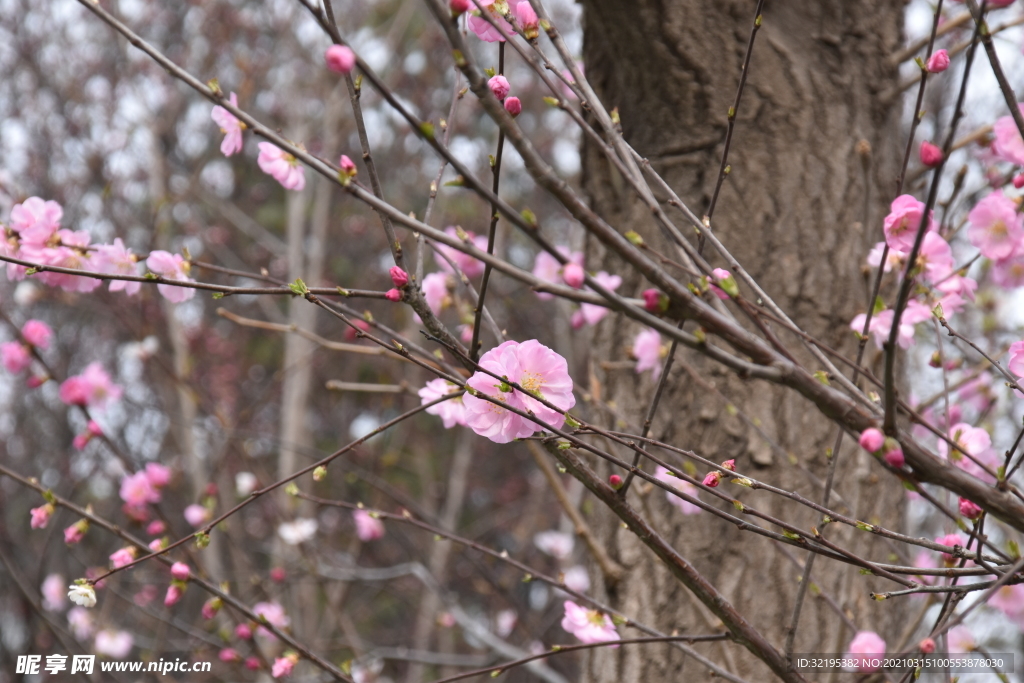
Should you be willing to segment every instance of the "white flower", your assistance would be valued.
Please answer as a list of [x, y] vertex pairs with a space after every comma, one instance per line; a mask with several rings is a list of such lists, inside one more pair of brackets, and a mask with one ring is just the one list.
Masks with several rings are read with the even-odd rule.
[[284, 542], [290, 545], [296, 545], [309, 540], [313, 537], [317, 530], [318, 524], [317, 520], [309, 518], [301, 518], [291, 522], [282, 523], [278, 528], [278, 534]]
[[255, 490], [258, 485], [257, 476], [250, 472], [239, 472], [235, 477], [235, 484], [238, 497], [243, 498], [248, 497]]
[[560, 560], [565, 559], [571, 555], [574, 544], [574, 537], [570, 534], [551, 530], [537, 533], [534, 538], [534, 543], [540, 550], [547, 554]]
[[78, 605], [89, 608], [95, 606], [96, 602], [96, 596], [94, 588], [88, 584], [75, 584], [70, 586], [68, 596], [71, 601]]

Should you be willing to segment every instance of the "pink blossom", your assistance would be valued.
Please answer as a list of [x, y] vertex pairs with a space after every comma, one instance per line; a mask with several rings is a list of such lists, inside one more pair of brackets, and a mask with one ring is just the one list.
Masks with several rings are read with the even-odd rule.
[[42, 606], [45, 610], [54, 612], [62, 610], [65, 606], [67, 601], [66, 590], [65, 586], [67, 585], [63, 576], [55, 573], [47, 576], [44, 580], [40, 589], [43, 599]]
[[190, 567], [186, 564], [181, 562], [176, 562], [171, 565], [170, 572], [174, 580], [183, 581], [188, 581], [191, 575]]
[[237, 651], [232, 648], [224, 648], [219, 651], [218, 656], [218, 660], [225, 662], [232, 662], [241, 661], [241, 655]]
[[580, 593], [584, 593], [590, 589], [591, 585], [588, 573], [584, 566], [576, 565], [566, 570], [563, 574], [563, 584], [570, 589]]
[[84, 538], [84, 534], [88, 527], [86, 522], [84, 520], [76, 523], [68, 527], [64, 530], [64, 539], [66, 544], [70, 545], [79, 543]]
[[941, 457], [950, 459], [957, 466], [976, 477], [994, 484], [994, 478], [986, 472], [973, 460], [965, 456], [961, 451], [970, 455], [993, 470], [1000, 465], [998, 455], [991, 445], [991, 437], [985, 429], [973, 427], [966, 423], [957, 423], [949, 431], [949, 438], [958, 446], [959, 450], [950, 449], [945, 440], [939, 440], [938, 445], [938, 452]]
[[565, 283], [571, 287], [578, 289], [583, 286], [585, 279], [585, 272], [581, 265], [574, 262], [570, 262], [565, 264], [562, 270], [562, 278]]
[[534, 543], [536, 547], [546, 554], [560, 560], [568, 559], [571, 555], [575, 544], [575, 540], [572, 534], [553, 530], [546, 530], [548, 531], [539, 532], [534, 535]]
[[667, 309], [668, 301], [667, 297], [656, 289], [651, 288], [643, 291], [642, 296], [644, 300], [645, 310], [652, 313], [662, 313]]
[[[960, 546], [964, 548], [965, 542], [959, 533], [952, 533], [935, 539], [935, 542], [941, 545], [952, 547]], [[943, 551], [941, 554], [944, 561], [947, 566], [955, 564], [956, 560], [954, 555]]]
[[951, 249], [947, 241], [936, 232], [927, 232], [924, 237], [918, 254], [917, 265], [923, 270], [925, 278], [930, 282], [939, 282], [950, 275], [954, 268], [955, 263], [953, 258]]
[[631, 353], [637, 360], [635, 370], [638, 374], [650, 369], [653, 379], [657, 379], [661, 371], [661, 362], [662, 346], [660, 334], [652, 329], [644, 329], [634, 338]]
[[[126, 248], [120, 238], [116, 238], [112, 245], [99, 245], [94, 253], [93, 263], [97, 272], [113, 275], [121, 275], [138, 276], [138, 259], [130, 250]], [[120, 280], [111, 280], [108, 291], [123, 291], [130, 296], [136, 294], [141, 288], [141, 282]], [[226, 142], [230, 138], [224, 138]]]
[[1013, 374], [1018, 377], [1024, 378], [1024, 340], [1012, 343], [1009, 349], [1009, 360], [1007, 366], [1009, 371]]
[[518, 117], [522, 110], [522, 104], [520, 99], [514, 95], [505, 99], [503, 105], [508, 114], [514, 118]]
[[[468, 20], [469, 28], [482, 40], [486, 42], [504, 42], [504, 38], [501, 33], [484, 18], [481, 16], [475, 16], [480, 12], [475, 12]], [[514, 33], [512, 26], [493, 8], [494, 0], [479, 0], [479, 5], [484, 8], [484, 11], [489, 13], [495, 22], [508, 34]]]
[[[484, 372], [476, 372], [467, 382], [468, 386], [505, 404], [532, 413], [540, 420], [558, 429], [564, 424], [565, 418], [561, 411], [569, 411], [575, 404], [572, 380], [568, 373], [566, 360], [551, 349], [532, 339], [521, 343], [510, 340], [486, 352], [479, 361], [481, 367], [522, 387], [525, 391], [514, 389]], [[468, 393], [462, 398], [466, 406], [466, 423], [474, 432], [497, 443], [504, 443], [531, 435], [540, 428], [535, 422]], [[542, 398], [560, 410], [549, 408], [537, 399]]]
[[[188, 275], [190, 266], [181, 255], [159, 250], [150, 253], [146, 262], [147, 267], [154, 273], [169, 280], [188, 282], [195, 282]], [[179, 303], [191, 299], [195, 294], [195, 289], [166, 284], [158, 284], [159, 293], [173, 303]]]
[[449, 301], [448, 288], [448, 277], [445, 273], [439, 272], [434, 272], [425, 276], [421, 286], [424, 298], [432, 311], [437, 315], [445, 308]]
[[349, 74], [354, 68], [357, 61], [355, 53], [348, 46], [338, 45], [333, 45], [325, 51], [324, 57], [327, 67], [332, 71], [343, 74]]
[[20, 342], [12, 341], [0, 344], [0, 357], [5, 368], [12, 374], [19, 374], [30, 367], [33, 358], [29, 350]]
[[495, 98], [501, 101], [505, 100], [510, 91], [510, 85], [505, 76], [499, 74], [492, 77], [488, 80], [488, 86]]
[[532, 39], [538, 37], [539, 20], [537, 15], [530, 4], [527, 0], [522, 0], [513, 7], [513, 16], [521, 29], [524, 36], [528, 39]]
[[881, 431], [875, 428], [869, 428], [862, 432], [859, 439], [859, 445], [865, 450], [871, 453], [875, 453], [882, 448], [885, 438]]
[[409, 280], [408, 274], [401, 268], [396, 265], [389, 270], [389, 274], [395, 287], [401, 288], [406, 286], [408, 284]]
[[[909, 253], [907, 252], [890, 248], [884, 266], [884, 272], [890, 272], [894, 267], [901, 268]], [[868, 265], [876, 268], [880, 266], [882, 255], [887, 244], [886, 242], [877, 242], [868, 254], [867, 261]]]
[[44, 322], [34, 319], [30, 319], [24, 324], [21, 332], [23, 337], [27, 343], [37, 348], [44, 350], [49, 348], [51, 339], [53, 335], [52, 329]]
[[961, 515], [969, 519], [977, 519], [983, 511], [979, 506], [966, 498], [960, 497], [958, 503], [958, 507]]
[[[211, 118], [225, 135], [220, 148], [221, 153], [228, 157], [242, 150], [243, 146], [242, 130], [246, 127], [242, 122], [226, 109], [220, 106], [214, 106], [211, 112]], [[238, 106], [236, 93], [232, 92], [229, 98], [230, 103], [234, 108]]]
[[925, 638], [919, 642], [918, 647], [921, 652], [925, 654], [930, 654], [934, 652], [936, 648], [936, 642], [931, 638]]
[[[89, 246], [90, 236], [87, 231], [58, 230], [57, 235], [60, 245], [54, 246], [22, 244], [20, 256], [25, 259], [42, 264], [72, 269], [94, 270], [92, 253], [85, 248]], [[91, 292], [103, 282], [93, 278], [83, 277], [62, 273], [43, 271], [33, 277], [51, 286], [59, 287], [69, 292]]]
[[158, 552], [163, 549], [165, 544], [163, 539], [154, 539], [148, 544], [148, 548], [153, 552]]
[[123, 501], [130, 506], [141, 507], [149, 503], [159, 502], [161, 498], [160, 493], [154, 487], [144, 471], [140, 471], [134, 474], [125, 476], [121, 481], [119, 494]]
[[155, 488], [162, 488], [169, 484], [171, 477], [171, 472], [169, 468], [158, 463], [147, 463], [145, 470], [145, 475], [151, 485]]
[[108, 629], [99, 632], [96, 636], [94, 646], [95, 653], [99, 655], [104, 655], [113, 659], [122, 659], [128, 656], [134, 644], [133, 638], [131, 634], [125, 631], [113, 631]]
[[[539, 279], [551, 283], [556, 283], [560, 281], [563, 268], [562, 264], [553, 256], [546, 251], [542, 251], [536, 256], [532, 274]], [[585, 259], [581, 252], [570, 252], [568, 247], [559, 245], [555, 248], [561, 255], [569, 261], [577, 264], [582, 268]], [[544, 300], [552, 299], [554, 295], [546, 292], [535, 292], [538, 298]]]
[[[286, 628], [290, 623], [290, 619], [286, 614], [283, 607], [277, 602], [260, 602], [253, 606], [253, 613], [264, 618], [268, 624], [280, 629]], [[264, 627], [259, 625], [256, 632], [260, 635], [273, 639], [277, 639], [275, 635]]]
[[350, 178], [356, 176], [358, 172], [357, 167], [350, 157], [343, 154], [340, 158], [339, 163], [342, 173]]
[[1007, 258], [996, 261], [993, 265], [991, 272], [993, 282], [997, 285], [1006, 289], [1011, 289], [1020, 287], [1024, 287], [1024, 249], [1020, 249], [1019, 252]]
[[235, 635], [239, 638], [243, 640], [248, 640], [252, 638], [253, 634], [251, 627], [245, 623], [239, 623], [235, 628]]
[[261, 664], [260, 659], [254, 656], [251, 656], [245, 659], [245, 667], [249, 670], [253, 671], [257, 671], [261, 669]]
[[55, 509], [52, 504], [48, 503], [44, 505], [30, 510], [31, 519], [30, 524], [30, 529], [42, 529], [46, 527]]
[[147, 525], [146, 532], [148, 535], [155, 536], [162, 534], [166, 531], [166, 524], [161, 520], [154, 520]]
[[151, 584], [147, 584], [141, 589], [133, 595], [133, 603], [140, 607], [146, 607], [158, 597], [159, 592], [156, 586]]
[[[608, 314], [609, 309], [603, 306], [589, 303], [582, 303], [580, 306], [580, 311], [585, 323], [589, 325], [595, 325]], [[593, 276], [593, 280], [600, 286], [610, 291], [614, 291], [621, 285], [622, 279], [620, 276], [610, 274], [605, 271], [601, 271]], [[585, 288], [590, 292], [590, 287]]]
[[204, 506], [197, 504], [193, 504], [186, 507], [183, 514], [187, 522], [194, 528], [198, 528], [204, 525], [210, 518], [210, 513]]
[[266, 142], [257, 143], [259, 148], [258, 164], [261, 169], [280, 183], [285, 189], [297, 191], [303, 190], [305, 185], [304, 168], [293, 155], [282, 150], [272, 143]]
[[977, 203], [968, 215], [969, 224], [968, 237], [972, 244], [978, 248], [983, 255], [993, 260], [1007, 258], [1013, 254], [1017, 246], [1024, 243], [1024, 229], [1014, 201], [1004, 195], [1000, 190], [996, 190]]
[[121, 548], [109, 556], [109, 559], [113, 568], [118, 569], [130, 564], [135, 558], [135, 553], [134, 548]]
[[736, 470], [735, 463], [735, 459], [730, 459], [723, 462], [722, 461], [722, 465], [723, 469], [733, 472], [737, 471]]
[[623, 480], [621, 476], [617, 474], [613, 474], [609, 476], [608, 481], [609, 484], [612, 488], [617, 489], [621, 487], [623, 483]]
[[898, 469], [902, 468], [905, 463], [905, 457], [901, 447], [899, 444], [894, 442], [891, 447], [888, 448], [883, 455], [884, 460], [892, 467]]
[[[914, 324], [926, 320], [931, 317], [931, 312], [928, 307], [915, 300], [911, 300], [908, 304], [901, 319], [897, 341], [898, 345], [902, 348], [909, 348], [914, 342]], [[869, 332], [879, 349], [888, 339], [894, 316], [894, 310], [888, 309], [876, 313], [872, 318], [869, 328]], [[850, 326], [858, 335], [863, 331], [866, 314], [858, 314], [851, 322]]]
[[51, 240], [59, 228], [63, 213], [60, 204], [54, 201], [45, 201], [38, 197], [30, 197], [20, 204], [16, 204], [11, 210], [10, 219], [10, 229], [19, 234], [22, 245], [28, 244], [42, 246]]
[[719, 486], [722, 476], [721, 472], [716, 470], [708, 473], [705, 477], [702, 482], [703, 485], [709, 487], [714, 488]]
[[[657, 466], [655, 473], [655, 477], [681, 493], [685, 494], [691, 498], [695, 499], [699, 498], [699, 489], [692, 484], [671, 474], [665, 467]], [[666, 490], [666, 496], [669, 502], [676, 507], [685, 515], [699, 514], [702, 510], [700, 507]]]
[[[1024, 142], [1012, 116], [1007, 115], [998, 119], [993, 125], [994, 139], [991, 147], [993, 154], [1003, 160], [1019, 166], [1024, 164]], [[1024, 113], [1024, 105], [1018, 104], [1019, 109]]]
[[949, 67], [950, 61], [947, 50], [941, 49], [933, 53], [929, 58], [926, 64], [926, 71], [933, 73], [939, 73], [944, 71]]
[[180, 601], [184, 593], [184, 589], [176, 583], [172, 583], [168, 587], [164, 600], [164, 605], [169, 607]]
[[453, 16], [458, 16], [468, 11], [472, 4], [471, 0], [450, 0], [449, 5]]
[[[439, 253], [434, 256], [441, 270], [454, 276], [455, 272], [441, 254], [446, 255], [468, 278], [473, 278], [482, 274], [484, 270], [484, 263], [471, 256], [444, 244], [436, 243], [433, 248]], [[465, 231], [466, 238], [479, 250], [486, 251], [487, 247], [487, 237], [483, 235], [478, 236], [471, 231]], [[454, 227], [447, 227], [444, 232], [449, 236], [459, 238], [458, 230]]]
[[[583, 643], [595, 643], [618, 640], [619, 636], [611, 619], [608, 615], [596, 610], [589, 610], [567, 599], [564, 603], [564, 616], [561, 622], [562, 628], [573, 635]], [[616, 644], [610, 647], [618, 647]]]
[[[465, 404], [460, 396], [445, 401], [426, 409], [426, 413], [440, 416], [445, 428], [449, 429], [457, 425], [466, 425], [466, 419]], [[428, 382], [418, 393], [421, 399], [421, 405], [442, 397], [450, 393], [460, 391], [459, 387], [442, 378], [437, 378]]]
[[1024, 584], [1001, 586], [995, 593], [989, 601], [989, 605], [1001, 611], [1015, 621], [1020, 621], [1024, 614]]
[[947, 632], [947, 646], [951, 654], [963, 654], [973, 652], [977, 647], [973, 636], [968, 627], [961, 625], [954, 627]]
[[923, 141], [920, 146], [919, 153], [921, 162], [926, 166], [931, 167], [937, 166], [942, 162], [943, 158], [942, 150], [931, 142]]
[[215, 597], [206, 601], [201, 609], [201, 616], [206, 620], [213, 619], [219, 612], [223, 604], [220, 598]]
[[79, 640], [86, 640], [91, 636], [94, 627], [92, 613], [85, 607], [78, 606], [70, 609], [67, 614], [69, 626], [74, 637]]
[[283, 583], [287, 577], [286, 570], [282, 567], [273, 567], [269, 573], [271, 580], [277, 583]]
[[361, 509], [353, 510], [353, 517], [355, 524], [357, 537], [362, 541], [366, 542], [378, 539], [385, 535], [385, 528], [383, 523], [368, 512]]
[[[891, 211], [884, 220], [884, 231], [887, 242], [891, 248], [909, 252], [912, 248], [918, 231], [921, 226], [925, 205], [910, 195], [902, 195], [894, 200], [891, 205]], [[929, 214], [926, 230], [932, 231], [937, 229], [933, 217]]]
[[402, 300], [402, 293], [397, 289], [393, 288], [385, 292], [385, 298], [393, 302], [398, 302]]
[[297, 660], [297, 658], [293, 655], [291, 656], [279, 657], [275, 659], [272, 669], [272, 674], [273, 678], [280, 678], [289, 676], [291, 674]]
[[882, 657], [886, 651], [886, 643], [878, 634], [872, 631], [859, 631], [848, 646], [848, 657], [858, 661], [857, 672], [870, 672], [875, 671], [879, 668], [871, 665], [870, 659]]

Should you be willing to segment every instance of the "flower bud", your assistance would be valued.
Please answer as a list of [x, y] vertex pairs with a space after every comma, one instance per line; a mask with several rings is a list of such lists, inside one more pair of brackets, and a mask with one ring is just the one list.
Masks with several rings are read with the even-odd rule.
[[252, 628], [246, 623], [241, 623], [236, 626], [235, 631], [235, 635], [239, 638], [243, 640], [247, 640], [251, 639], [253, 635]]
[[324, 57], [328, 68], [333, 71], [343, 74], [350, 74], [356, 63], [356, 55], [350, 48], [340, 45], [333, 45], [326, 50]]
[[390, 268], [389, 273], [393, 283], [398, 288], [403, 288], [408, 284], [409, 280], [408, 274], [401, 268], [397, 266]]
[[585, 274], [582, 266], [574, 262], [569, 262], [563, 267], [562, 276], [565, 283], [570, 286], [577, 289], [581, 288], [585, 280]]
[[180, 562], [174, 562], [170, 570], [172, 577], [176, 580], [181, 581], [185, 581], [189, 580], [191, 572], [189, 567], [187, 564]]
[[928, 60], [926, 66], [927, 71], [933, 73], [939, 73], [944, 71], [949, 67], [950, 61], [948, 53], [946, 49], [940, 49], [933, 53], [931, 57]]
[[943, 155], [942, 151], [939, 147], [928, 141], [922, 141], [919, 152], [921, 161], [925, 166], [932, 167], [938, 166], [943, 161]]
[[271, 580], [277, 583], [280, 583], [284, 581], [286, 577], [286, 570], [282, 567], [273, 567], [270, 571], [270, 576]]
[[735, 459], [730, 459], [722, 463], [722, 467], [726, 470], [734, 472], [736, 471], [735, 464]]
[[220, 610], [223, 605], [222, 599], [215, 597], [205, 602], [201, 610], [202, 617], [207, 620], [213, 619]]
[[903, 467], [905, 463], [905, 458], [901, 446], [897, 443], [890, 439], [886, 439], [885, 452], [883, 457], [887, 464], [894, 468], [899, 469]]
[[719, 486], [722, 476], [720, 472], [716, 470], [708, 473], [705, 477], [703, 481], [703, 485], [709, 487], [713, 488]]
[[489, 79], [488, 86], [495, 97], [500, 101], [504, 101], [510, 91], [510, 85], [508, 81], [504, 76], [499, 74]]
[[339, 165], [343, 173], [350, 178], [357, 175], [357, 169], [355, 164], [351, 158], [346, 155], [342, 155], [339, 161]]
[[401, 292], [397, 289], [389, 289], [385, 294], [385, 298], [393, 302], [397, 302], [401, 301], [402, 297]]
[[1013, 186], [1017, 189], [1021, 189], [1024, 185], [1024, 174], [1019, 174], [1012, 179]]
[[668, 297], [664, 295], [656, 289], [651, 288], [646, 290], [642, 294], [645, 308], [648, 312], [655, 313], [663, 313], [667, 310], [669, 302]]
[[881, 431], [875, 428], [870, 428], [863, 431], [859, 439], [859, 445], [865, 450], [871, 453], [875, 453], [881, 449], [885, 441], [885, 438]]
[[259, 659], [254, 656], [250, 656], [245, 661], [245, 667], [250, 670], [255, 671], [261, 669], [261, 663]]
[[973, 520], [977, 519], [983, 512], [981, 508], [970, 500], [961, 497], [959, 500], [959, 512], [966, 518]]
[[30, 510], [31, 517], [30, 528], [35, 529], [45, 528], [55, 509], [52, 504], [47, 503], [43, 506], [36, 508]]
[[450, 0], [449, 4], [453, 17], [456, 17], [468, 11], [472, 5], [471, 0]]
[[931, 638], [925, 638], [920, 642], [918, 647], [922, 653], [926, 654], [930, 654], [934, 652], [936, 648], [936, 642]]
[[151, 536], [157, 536], [164, 533], [166, 530], [166, 524], [161, 520], [155, 520], [150, 522], [146, 529], [146, 533]]
[[522, 105], [519, 98], [513, 96], [505, 99], [504, 106], [507, 112], [514, 118], [520, 114], [522, 110]]
[[180, 601], [184, 593], [184, 590], [180, 584], [172, 583], [167, 590], [164, 601], [164, 605], [169, 607]]
[[613, 474], [609, 476], [609, 484], [613, 489], [618, 489], [623, 485], [623, 480], [621, 476], [617, 474]]

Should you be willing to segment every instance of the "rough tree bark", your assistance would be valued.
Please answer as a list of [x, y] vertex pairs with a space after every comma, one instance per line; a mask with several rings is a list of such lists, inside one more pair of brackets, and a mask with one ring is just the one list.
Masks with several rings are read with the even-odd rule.
[[[893, 193], [902, 144], [897, 108], [878, 97], [897, 75], [886, 60], [900, 46], [903, 6], [886, 0], [795, 0], [767, 3], [737, 121], [728, 175], [713, 219], [718, 235], [767, 291], [803, 328], [853, 357], [857, 347], [847, 323], [866, 306], [867, 288], [861, 264]], [[619, 108], [624, 137], [656, 167], [698, 215], [706, 211], [715, 185], [725, 137], [727, 112], [733, 102], [756, 4], [753, 0], [633, 0], [584, 0], [586, 77], [608, 108]], [[819, 500], [824, 490], [801, 467], [822, 478], [837, 430], [801, 397], [763, 383], [745, 382], [680, 348], [651, 434], [719, 461], [736, 458], [738, 469]], [[782, 550], [709, 514], [685, 517], [642, 482], [629, 492], [631, 502], [649, 514], [656, 527], [782, 650], [801, 572], [785, 552], [803, 563], [805, 553]], [[716, 627], [707, 614], [606, 511], [598, 513], [609, 548], [630, 573], [607, 597], [615, 606], [667, 632], [705, 632]], [[836, 480], [839, 497], [860, 518], [898, 526], [901, 489], [847, 439], [840, 453]], [[681, 681], [706, 674], [705, 668], [667, 646], [597, 651], [586, 662], [586, 681]], [[595, 208], [621, 230], [635, 229], [665, 254], [674, 254], [628, 188], [595, 149], [584, 146], [585, 187]], [[858, 575], [858, 570], [819, 559], [812, 580], [840, 604], [857, 625], [893, 638], [900, 605], [870, 602], [869, 591], [891, 583]], [[797, 633], [795, 652], [841, 652], [853, 634], [839, 616], [810, 590]], [[641, 424], [655, 388], [648, 376], [612, 369], [598, 375], [605, 400], [611, 401], [635, 424]], [[821, 519], [773, 497], [722, 483], [726, 490], [760, 509], [811, 527]], [[768, 680], [771, 673], [738, 646], [710, 646], [701, 649], [749, 680]], [[599, 327], [594, 348], [599, 359], [620, 358], [639, 328], [628, 325]], [[893, 551], [865, 533], [829, 527], [827, 533], [867, 557], [883, 560]], [[782, 448], [774, 447], [687, 372], [686, 364], [711, 383]], [[594, 244], [588, 262], [618, 266]], [[646, 284], [638, 279], [625, 282], [621, 291], [636, 295]], [[717, 267], [726, 265], [709, 244], [704, 254]], [[815, 371], [820, 366], [805, 353], [797, 357]]]

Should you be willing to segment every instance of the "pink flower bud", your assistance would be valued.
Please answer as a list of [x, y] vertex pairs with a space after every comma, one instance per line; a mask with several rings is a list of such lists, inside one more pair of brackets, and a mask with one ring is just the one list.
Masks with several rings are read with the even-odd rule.
[[245, 667], [250, 670], [255, 671], [260, 670], [261, 666], [260, 660], [254, 656], [250, 656], [245, 661]]
[[574, 262], [569, 262], [563, 267], [562, 276], [565, 283], [570, 286], [577, 289], [581, 288], [585, 280], [585, 273], [582, 266]]
[[644, 301], [645, 309], [649, 312], [656, 313], [663, 312], [662, 294], [656, 289], [651, 288], [644, 291], [642, 294]]
[[280, 678], [290, 676], [298, 658], [295, 654], [284, 657], [278, 657], [274, 662], [272, 668], [272, 676], [275, 678]]
[[180, 601], [184, 592], [181, 586], [173, 583], [167, 589], [164, 601], [164, 605], [169, 607]]
[[279, 583], [283, 582], [286, 578], [286, 570], [282, 567], [275, 567], [270, 570], [270, 578], [275, 582]]
[[397, 266], [390, 268], [389, 273], [393, 283], [398, 288], [403, 288], [408, 284], [409, 280], [408, 274], [404, 270]]
[[218, 658], [224, 662], [235, 662], [241, 660], [240, 654], [232, 648], [223, 648], [218, 654]]
[[959, 511], [964, 517], [973, 520], [978, 518], [983, 512], [981, 508], [971, 501], [961, 497], [959, 500]]
[[726, 470], [734, 472], [736, 471], [735, 464], [735, 459], [730, 459], [722, 463], [722, 467]]
[[514, 118], [520, 114], [522, 110], [522, 104], [519, 98], [513, 96], [505, 99], [504, 103], [504, 107], [509, 114]]
[[869, 428], [862, 432], [859, 439], [859, 445], [865, 450], [871, 453], [875, 453], [882, 448], [885, 438], [882, 432], [875, 428]]
[[623, 480], [621, 476], [616, 474], [609, 475], [609, 484], [612, 488], [617, 489], [621, 487], [623, 483]]
[[34, 375], [27, 378], [26, 382], [26, 386], [31, 389], [37, 388], [46, 382], [49, 378], [45, 376], [36, 376]]
[[154, 520], [147, 526], [146, 531], [147, 534], [153, 536], [157, 536], [164, 533], [166, 530], [166, 524], [161, 520]]
[[496, 98], [500, 101], [504, 101], [510, 91], [510, 85], [508, 81], [504, 76], [499, 74], [490, 78], [488, 82], [488, 86]]
[[946, 49], [940, 49], [933, 53], [931, 57], [928, 60], [926, 66], [927, 71], [933, 73], [939, 73], [944, 71], [949, 67], [950, 61], [948, 53]]
[[703, 481], [703, 485], [709, 487], [715, 487], [719, 486], [722, 476], [719, 471], [713, 471], [708, 473], [705, 477]]
[[26, 322], [22, 329], [22, 335], [27, 342], [33, 346], [44, 350], [49, 348], [50, 342], [53, 335], [52, 329], [45, 323], [41, 321], [32, 319]]
[[75, 450], [83, 450], [91, 440], [93, 436], [90, 432], [85, 432], [74, 436], [72, 445]]
[[922, 653], [926, 654], [930, 654], [934, 652], [936, 648], [936, 642], [931, 638], [925, 638], [920, 642], [918, 647]]
[[236, 626], [235, 631], [235, 635], [239, 638], [243, 640], [247, 640], [251, 639], [253, 635], [251, 627], [245, 623], [241, 623]]
[[1019, 174], [1012, 179], [1013, 186], [1017, 189], [1024, 187], [1024, 174]]
[[571, 326], [573, 330], [578, 330], [584, 327], [586, 323], [586, 319], [583, 313], [582, 309], [577, 309], [572, 315], [570, 321]]
[[170, 570], [171, 574], [173, 578], [179, 581], [188, 581], [191, 573], [188, 565], [181, 562], [174, 562]]
[[207, 620], [213, 619], [222, 607], [222, 601], [218, 598], [213, 598], [204, 603], [201, 611], [202, 617]]
[[79, 543], [84, 538], [84, 534], [88, 527], [88, 523], [85, 519], [80, 521], [68, 527], [64, 531], [64, 537], [65, 543], [70, 545]]
[[349, 74], [353, 69], [356, 63], [356, 55], [351, 49], [345, 46], [337, 45], [333, 45], [326, 50], [324, 57], [328, 68], [333, 71], [343, 74]]
[[449, 4], [453, 17], [456, 17], [464, 13], [470, 9], [471, 5], [471, 0], [450, 0]]
[[119, 569], [128, 565], [135, 559], [134, 548], [122, 548], [109, 556], [111, 564], [114, 569]]
[[353, 177], [357, 175], [357, 169], [355, 164], [350, 157], [346, 155], [342, 155], [339, 161], [339, 165], [343, 173], [349, 177]]
[[43, 506], [29, 510], [31, 514], [30, 528], [35, 529], [45, 528], [54, 511], [54, 506], [48, 503]]
[[153, 552], [158, 552], [163, 549], [164, 545], [163, 539], [155, 539], [148, 544], [149, 549]]
[[940, 148], [928, 141], [921, 142], [919, 153], [921, 162], [926, 166], [931, 167], [937, 166], [943, 161], [943, 155]]
[[531, 39], [535, 38], [539, 35], [538, 31], [539, 23], [538, 17], [530, 4], [527, 0], [522, 0], [515, 5], [513, 11], [516, 20], [522, 29], [524, 35], [527, 39]]
[[385, 294], [385, 298], [393, 302], [397, 302], [401, 301], [402, 297], [401, 292], [397, 289], [393, 289], [388, 290]]
[[[353, 341], [357, 339], [356, 330], [351, 327], [346, 327], [343, 337], [347, 341]], [[355, 327], [364, 332], [368, 332], [370, 329], [370, 325], [363, 320], [357, 320], [352, 321]]]
[[900, 444], [892, 438], [886, 438], [882, 448], [884, 460], [892, 467], [899, 469], [905, 464], [905, 458]]

